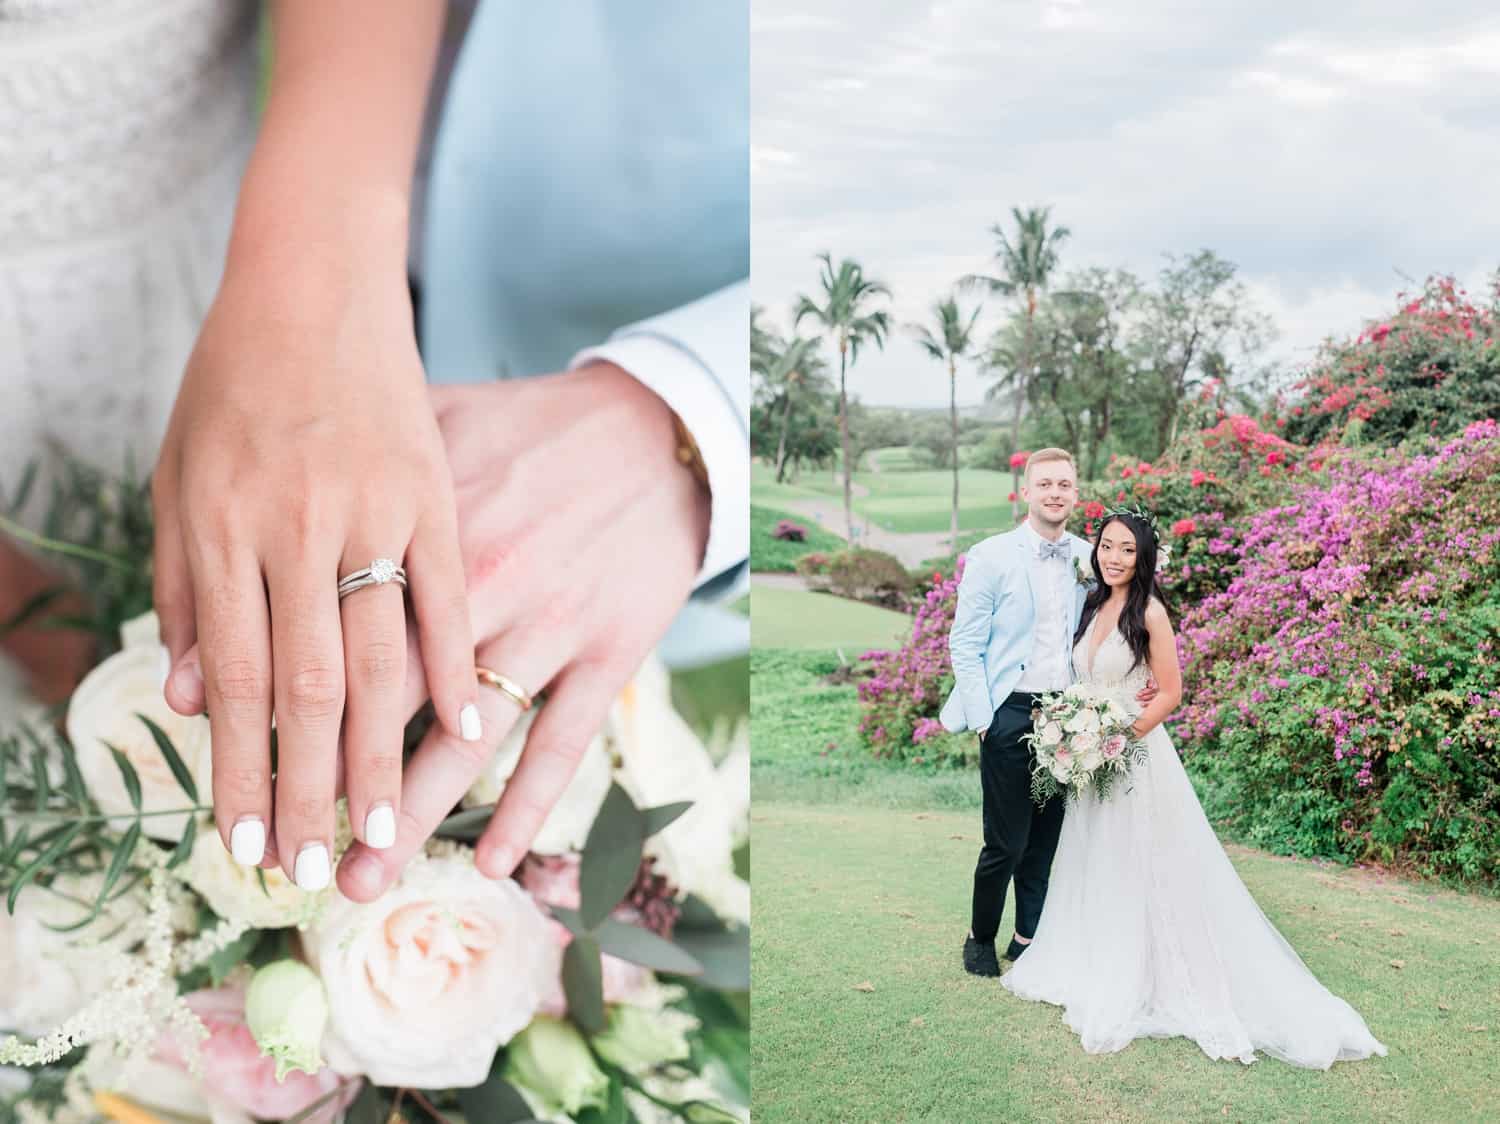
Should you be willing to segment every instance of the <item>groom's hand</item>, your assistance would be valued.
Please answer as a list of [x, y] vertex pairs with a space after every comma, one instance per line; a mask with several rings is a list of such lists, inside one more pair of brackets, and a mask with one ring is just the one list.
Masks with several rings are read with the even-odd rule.
[[[479, 639], [476, 662], [548, 696], [486, 832], [476, 844], [476, 864], [490, 877], [507, 877], [526, 852], [616, 697], [664, 632], [691, 591], [704, 553], [709, 523], [709, 495], [678, 459], [673, 415], [660, 398], [619, 368], [602, 362], [571, 373], [522, 380], [429, 388], [455, 482], [474, 636]], [[466, 744], [435, 725], [406, 765], [396, 845], [382, 852], [355, 843], [338, 867], [339, 888], [350, 899], [367, 902], [385, 890], [476, 779], [522, 712], [501, 690], [481, 690], [485, 740]], [[422, 656], [414, 642], [408, 647], [405, 711], [413, 714], [425, 698]]]

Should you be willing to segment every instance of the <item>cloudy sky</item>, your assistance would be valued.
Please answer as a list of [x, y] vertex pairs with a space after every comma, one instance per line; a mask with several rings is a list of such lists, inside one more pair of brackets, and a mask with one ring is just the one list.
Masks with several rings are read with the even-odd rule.
[[[1395, 293], [1433, 271], [1451, 272], [1477, 288], [1500, 262], [1500, 17], [1490, 4], [1458, 2], [1425, 9], [1387, 0], [1268, 0], [1236, 4], [1142, 0], [752, 0], [753, 288], [781, 328], [797, 292], [817, 293], [817, 251], [855, 257], [894, 291], [893, 313], [901, 323], [916, 319], [964, 272], [989, 272], [990, 227], [1015, 205], [1052, 204], [1054, 220], [1072, 227], [1062, 267], [1121, 266], [1151, 278], [1170, 253], [1209, 247], [1233, 262], [1279, 330], [1276, 352], [1289, 365], [1306, 359], [1325, 335], [1346, 333], [1391, 306]], [[885, 351], [863, 354], [850, 384], [870, 404], [947, 405], [946, 377], [901, 331]], [[959, 403], [978, 403], [987, 383], [960, 370]]]

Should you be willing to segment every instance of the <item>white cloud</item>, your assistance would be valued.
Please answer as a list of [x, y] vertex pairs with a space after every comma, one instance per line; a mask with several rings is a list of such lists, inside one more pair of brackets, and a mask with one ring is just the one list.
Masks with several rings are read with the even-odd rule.
[[[1500, 212], [1491, 205], [1489, 187], [1500, 179], [1500, 21], [1479, 3], [1444, 7], [1413, 23], [1408, 5], [1390, 0], [1271, 0], [1260, 5], [1184, 5], [1156, 0], [1031, 0], [858, 3], [852, 0], [756, 0], [752, 49], [754, 122], [753, 269], [756, 299], [778, 314], [816, 284], [816, 252], [853, 256], [894, 289], [893, 315], [901, 322], [921, 318], [959, 275], [988, 268], [991, 226], [1016, 206], [1050, 202], [1055, 219], [1073, 228], [1063, 267], [1123, 266], [1150, 277], [1167, 253], [1209, 247], [1232, 261], [1280, 328], [1280, 354], [1291, 361], [1310, 354], [1324, 335], [1352, 330], [1392, 306], [1396, 291], [1434, 271], [1452, 271], [1475, 284], [1500, 262]], [[884, 352], [863, 355], [851, 384], [869, 402], [941, 405], [946, 396], [935, 367], [900, 332]], [[978, 402], [986, 383], [971, 371], [960, 375], [960, 401]]]

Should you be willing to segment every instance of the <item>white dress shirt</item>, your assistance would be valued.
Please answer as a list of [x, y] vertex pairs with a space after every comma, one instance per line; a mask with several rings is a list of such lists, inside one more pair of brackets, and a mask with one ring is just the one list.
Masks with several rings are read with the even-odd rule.
[[1017, 691], [1036, 692], [1061, 691], [1069, 685], [1070, 677], [1068, 664], [1072, 647], [1071, 629], [1075, 579], [1071, 564], [1072, 551], [1064, 535], [1057, 540], [1064, 550], [1063, 558], [1050, 557], [1044, 561], [1039, 554], [1046, 541], [1027, 520], [1025, 529], [1033, 544], [1029, 560], [1032, 587], [1036, 598], [1035, 646], [1015, 687]]

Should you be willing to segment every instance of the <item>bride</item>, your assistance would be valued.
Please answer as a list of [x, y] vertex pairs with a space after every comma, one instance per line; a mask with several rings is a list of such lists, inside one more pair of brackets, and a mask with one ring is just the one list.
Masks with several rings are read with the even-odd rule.
[[[1192, 1038], [1209, 1057], [1253, 1062], [1258, 1049], [1295, 1065], [1327, 1070], [1333, 1062], [1387, 1054], [1354, 1009], [1321, 985], [1248, 894], [1206, 819], [1163, 723], [1181, 700], [1181, 676], [1172, 628], [1155, 579], [1158, 549], [1154, 517], [1139, 510], [1108, 512], [1096, 540], [1093, 568], [1103, 582], [1088, 594], [1072, 653], [1076, 680], [1108, 689], [1135, 718], [1133, 733], [1143, 736], [1150, 755], [1106, 801], [1085, 793], [1065, 816], [1045, 907], [1035, 936], [1001, 983], [1018, 997], [1057, 1004], [1089, 1053], [1115, 1052], [1140, 1036]], [[1134, 696], [1149, 675], [1161, 686], [1160, 695], [1143, 709]]]

